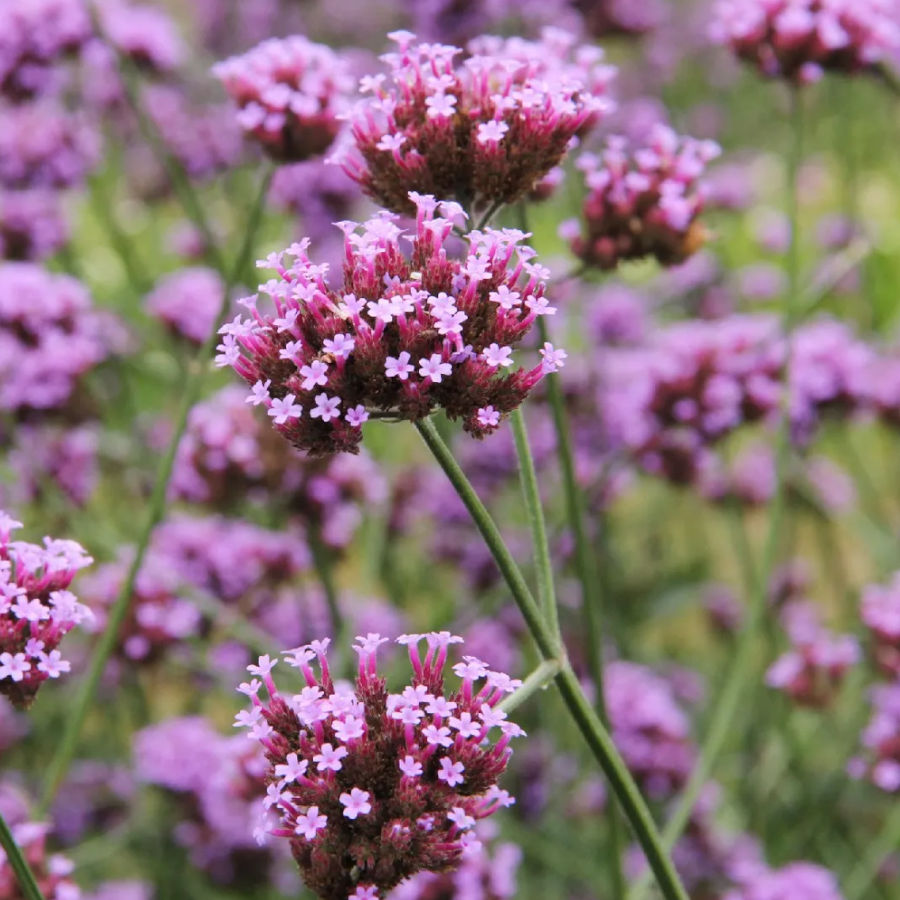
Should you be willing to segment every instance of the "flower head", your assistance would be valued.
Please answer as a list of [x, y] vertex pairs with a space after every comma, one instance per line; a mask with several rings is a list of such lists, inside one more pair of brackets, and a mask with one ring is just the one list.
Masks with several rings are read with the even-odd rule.
[[69, 663], [63, 659], [57, 648], [63, 636], [74, 627], [85, 622], [92, 614], [68, 589], [76, 573], [93, 561], [75, 541], [45, 538], [44, 547], [11, 539], [11, 532], [21, 525], [0, 509], [0, 691], [17, 707], [29, 706], [43, 682], [69, 671]]
[[590, 127], [613, 106], [606, 93], [615, 69], [602, 63], [602, 50], [575, 46], [575, 38], [559, 29], [547, 29], [539, 42], [483, 36], [470, 44], [464, 61], [460, 47], [415, 41], [415, 36], [405, 32], [391, 35], [398, 48], [382, 57], [389, 67], [389, 78], [363, 79], [363, 89], [370, 94], [348, 114], [354, 146], [340, 159], [346, 172], [380, 203], [397, 212], [412, 212], [409, 190], [432, 194], [439, 199], [455, 198], [469, 210], [512, 202], [524, 195], [564, 157], [572, 137]]
[[[510, 756], [509, 740], [519, 732], [513, 727], [494, 729], [496, 703], [518, 683], [467, 658], [458, 689], [444, 694], [444, 675], [448, 646], [460, 640], [447, 632], [424, 635], [417, 641], [405, 638], [414, 672], [413, 681], [400, 693], [390, 693], [376, 669], [376, 655], [384, 638], [372, 632], [358, 639], [359, 668], [354, 691], [336, 690], [329, 673], [324, 644], [304, 646], [287, 654], [289, 664], [298, 666], [307, 685], [300, 694], [284, 695], [270, 682], [268, 703], [256, 696], [252, 714], [240, 718], [265, 747], [272, 805], [281, 820], [270, 832], [288, 839], [306, 884], [325, 900], [384, 895], [402, 880], [419, 871], [445, 871], [458, 863], [470, 841], [467, 829], [512, 800], [495, 785]], [[466, 726], [454, 730], [438, 723], [449, 713]], [[446, 732], [448, 740], [432, 741], [430, 732]], [[320, 675], [315, 673], [310, 662], [318, 656]], [[423, 638], [427, 644], [424, 658], [418, 648]]]
[[526, 235], [512, 229], [472, 231], [464, 260], [449, 259], [446, 247], [453, 226], [449, 219], [435, 214], [455, 211], [431, 196], [409, 194], [418, 211], [410, 256], [400, 250], [406, 235], [387, 212], [360, 225], [342, 221], [346, 254], [343, 285], [332, 289], [325, 280], [326, 268], [310, 261], [304, 241], [267, 260], [280, 275], [260, 288], [272, 299], [273, 312], [262, 311], [258, 296], [246, 302], [252, 315], [224, 326], [221, 362], [231, 366], [255, 389], [251, 401], [265, 404], [277, 430], [298, 448], [316, 454], [356, 450], [366, 417], [375, 415], [417, 420], [440, 407], [477, 437], [497, 428], [501, 416], [518, 406], [544, 373], [559, 367], [565, 354], [558, 350], [530, 370], [513, 367], [512, 350], [539, 316], [555, 312], [544, 296], [544, 270], [532, 264], [533, 251], [522, 243]]
[[707, 163], [718, 155], [720, 148], [713, 142], [680, 137], [667, 126], [659, 124], [653, 130], [645, 147], [630, 147], [622, 137], [610, 138], [602, 155], [583, 154], [577, 164], [584, 173], [588, 192], [583, 205], [583, 226], [576, 221], [564, 222], [559, 231], [570, 240], [572, 251], [587, 264], [604, 269], [614, 269], [621, 261], [653, 256], [666, 266], [682, 262], [704, 243], [705, 233], [696, 220], [704, 205], [704, 189], [700, 179]]
[[300, 34], [285, 38], [267, 40], [245, 54], [218, 63], [213, 70], [239, 108], [238, 120], [245, 133], [255, 138], [271, 156], [281, 161], [299, 162], [327, 151], [339, 132], [341, 116], [352, 84], [342, 58], [327, 46], [311, 42]]

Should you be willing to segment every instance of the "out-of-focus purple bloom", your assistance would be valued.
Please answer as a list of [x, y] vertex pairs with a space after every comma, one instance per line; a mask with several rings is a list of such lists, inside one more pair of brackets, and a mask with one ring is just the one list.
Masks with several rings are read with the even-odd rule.
[[792, 646], [791, 650], [780, 657], [768, 670], [765, 677], [766, 684], [787, 694], [795, 703], [813, 707], [825, 707], [832, 701], [850, 667], [860, 661], [859, 642], [851, 635], [834, 635], [820, 624], [817, 608], [806, 603], [798, 610], [796, 602], [783, 609], [781, 617]]
[[646, 0], [636, 3], [631, 0], [574, 0], [573, 4], [583, 16], [586, 30], [595, 37], [603, 37], [611, 35], [639, 36], [660, 26], [665, 19], [668, 12], [667, 4], [661, 0]]
[[724, 900], [844, 900], [836, 878], [828, 869], [816, 864], [801, 861], [790, 863], [777, 870], [760, 868], [746, 878], [740, 886], [725, 895]]
[[103, 883], [88, 893], [82, 895], [82, 900], [153, 900], [153, 888], [149, 884], [138, 881], [111, 881]]
[[217, 64], [213, 71], [239, 109], [238, 121], [244, 132], [258, 141], [266, 152], [280, 161], [297, 162], [322, 154], [331, 146], [340, 129], [340, 117], [345, 113], [352, 84], [345, 61], [327, 46], [313, 43], [299, 34], [285, 39], [269, 39], [242, 56], [233, 57]]
[[800, 83], [816, 81], [826, 70], [851, 74], [871, 70], [900, 48], [900, 27], [895, 0], [833, 0], [825, 4], [817, 0], [718, 0], [714, 6], [710, 35], [715, 42], [727, 45], [742, 59], [752, 64], [766, 77], [781, 77]]
[[97, 161], [99, 154], [99, 140], [91, 126], [82, 118], [65, 112], [53, 101], [17, 105], [0, 105], [0, 185], [9, 188], [64, 188], [80, 183]]
[[54, 838], [67, 846], [73, 845], [93, 833], [106, 831], [124, 822], [134, 800], [135, 784], [133, 776], [129, 768], [95, 760], [84, 760], [74, 764], [54, 802], [51, 810]]
[[119, 337], [111, 319], [94, 310], [88, 291], [79, 281], [66, 275], [54, 274], [30, 263], [0, 263], [0, 408], [13, 411], [30, 409], [41, 410], [64, 407], [73, 395], [78, 377], [110, 355]]
[[786, 277], [784, 271], [778, 266], [764, 262], [746, 265], [737, 274], [739, 291], [744, 298], [752, 302], [772, 300], [782, 295], [786, 288]]
[[363, 452], [356, 456], [343, 455], [321, 460], [309, 459], [299, 454], [283, 441], [246, 401], [246, 392], [235, 386], [227, 387], [192, 409], [185, 434], [178, 448], [172, 482], [172, 494], [178, 498], [221, 506], [238, 506], [247, 501], [271, 502], [276, 499], [290, 513], [299, 515], [307, 526], [317, 531], [326, 545], [338, 549], [348, 543], [361, 521], [363, 507], [377, 506], [385, 500], [387, 489], [383, 474], [369, 455]]
[[0, 190], [0, 260], [30, 261], [42, 259], [51, 255], [65, 244], [69, 236], [69, 230], [63, 215], [58, 193], [52, 189], [37, 188], [22, 190]]
[[575, 219], [560, 225], [560, 234], [570, 241], [572, 252], [588, 265], [613, 270], [621, 261], [653, 256], [666, 266], [682, 262], [704, 243], [704, 232], [696, 220], [704, 206], [704, 190], [701, 180], [706, 164], [720, 153], [719, 147], [713, 142], [680, 137], [666, 125], [656, 125], [645, 146], [631, 148], [623, 137], [609, 138], [602, 154], [585, 153], [578, 158], [577, 166], [584, 174], [588, 192], [582, 210], [584, 227]]
[[864, 588], [861, 597], [861, 618], [864, 625], [871, 631], [875, 644], [875, 657], [880, 668], [890, 677], [900, 677], [900, 573], [895, 573], [886, 584], [870, 584]]
[[337, 159], [367, 193], [392, 211], [413, 213], [409, 191], [434, 195], [438, 200], [455, 199], [470, 213], [518, 200], [563, 159], [571, 139], [590, 126], [613, 107], [606, 93], [615, 70], [603, 63], [600, 48], [576, 45], [574, 37], [557, 29], [547, 29], [539, 43], [516, 38], [481, 37], [469, 45], [470, 55], [458, 66], [453, 63], [462, 49], [448, 45], [417, 43], [410, 32], [393, 32], [397, 50], [384, 56], [391, 74], [363, 78], [360, 90], [373, 96], [359, 103], [348, 117], [355, 146]]
[[152, 73], [169, 73], [181, 64], [185, 56], [185, 49], [175, 23], [165, 10], [155, 5], [134, 4], [123, 0], [104, 0], [96, 4], [103, 36], [120, 52], [141, 68]]
[[611, 283], [598, 289], [589, 302], [586, 315], [594, 340], [600, 345], [630, 345], [639, 343], [646, 337], [648, 329], [648, 300], [640, 291], [621, 283]]
[[225, 287], [221, 278], [215, 270], [203, 267], [186, 267], [162, 278], [145, 300], [147, 310], [160, 319], [174, 332], [199, 345], [209, 336], [215, 326]]

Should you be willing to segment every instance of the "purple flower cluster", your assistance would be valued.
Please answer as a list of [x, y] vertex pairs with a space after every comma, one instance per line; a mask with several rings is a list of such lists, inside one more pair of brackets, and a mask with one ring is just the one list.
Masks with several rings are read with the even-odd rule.
[[453, 46], [417, 42], [411, 32], [393, 32], [397, 50], [384, 56], [390, 75], [367, 76], [361, 80], [360, 90], [373, 96], [358, 103], [348, 117], [355, 146], [339, 159], [347, 172], [380, 204], [396, 212], [411, 213], [410, 191], [432, 194], [439, 199], [456, 199], [467, 211], [486, 210], [517, 201], [561, 161], [574, 137], [594, 124], [612, 105], [605, 93], [615, 70], [601, 62], [603, 51], [591, 46], [576, 47], [572, 36], [558, 30], [548, 30], [540, 42], [484, 37], [472, 43], [463, 63], [457, 66], [453, 61], [463, 50]]
[[[286, 663], [299, 669], [307, 684], [298, 695], [282, 696], [270, 676], [276, 662], [265, 656], [248, 668], [254, 679], [239, 688], [253, 700], [251, 709], [240, 713], [235, 721], [264, 746], [268, 762], [266, 807], [278, 810], [278, 821], [263, 827], [288, 840], [306, 885], [324, 900], [375, 900], [418, 871], [440, 871], [456, 865], [472, 840], [475, 823], [513, 801], [496, 783], [509, 761], [511, 739], [523, 733], [495, 705], [519, 683], [470, 656], [452, 668], [461, 685], [445, 695], [444, 672], [449, 646], [462, 640], [443, 632], [398, 637], [408, 648], [414, 676], [402, 693], [389, 693], [376, 668], [376, 651], [387, 639], [373, 633], [357, 639], [354, 649], [360, 657], [355, 689], [333, 685], [326, 658], [327, 641], [319, 641], [286, 653]], [[264, 685], [269, 697], [268, 705], [258, 696]], [[321, 672], [317, 677], [310, 664], [317, 658]], [[423, 659], [419, 647], [424, 640], [428, 648]], [[495, 740], [489, 736], [495, 728], [501, 733]]]
[[212, 70], [239, 108], [238, 120], [245, 133], [257, 140], [269, 155], [280, 161], [298, 162], [323, 153], [331, 146], [341, 127], [340, 118], [345, 111], [352, 84], [344, 60], [327, 46], [311, 42], [300, 34], [288, 38], [267, 40], [246, 54], [219, 62]]
[[28, 99], [44, 92], [55, 83], [53, 68], [59, 59], [78, 50], [91, 36], [91, 23], [83, 0], [29, 0], [29, 2], [7, 2], [0, 5], [0, 94], [16, 100]]
[[29, 104], [0, 106], [0, 185], [10, 189], [39, 188], [61, 189], [81, 182], [97, 161], [99, 150], [96, 132], [81, 119], [64, 111], [56, 102], [48, 100]]
[[858, 663], [861, 657], [859, 644], [855, 637], [847, 634], [837, 635], [830, 632], [821, 624], [818, 610], [813, 604], [794, 601], [782, 610], [780, 616], [792, 646], [791, 650], [779, 657], [766, 673], [765, 680], [769, 686], [783, 692], [796, 704], [814, 707], [825, 707], [833, 700], [849, 668]]
[[259, 819], [267, 764], [260, 749], [239, 737], [223, 737], [206, 718], [193, 716], [169, 719], [141, 730], [134, 739], [134, 760], [137, 780], [168, 790], [182, 801], [182, 818], [174, 830], [175, 841], [188, 849], [193, 864], [224, 883], [254, 885], [272, 878], [273, 856], [269, 849], [258, 847], [249, 824]]
[[652, 256], [665, 265], [681, 263], [705, 242], [705, 231], [696, 220], [704, 206], [705, 192], [701, 181], [706, 165], [720, 153], [717, 143], [678, 136], [669, 126], [658, 124], [652, 129], [645, 146], [634, 148], [622, 137], [610, 137], [602, 154], [583, 153], [576, 163], [584, 174], [587, 191], [582, 210], [584, 227], [576, 219], [565, 222], [559, 231], [570, 241], [571, 251], [587, 265], [613, 270], [621, 261]]
[[900, 49], [900, 21], [895, 0], [718, 0], [714, 7], [711, 35], [715, 42], [727, 45], [742, 59], [754, 65], [767, 77], [780, 77], [803, 83], [815, 81], [827, 70], [853, 74], [871, 69]]
[[[81, 900], [82, 892], [70, 877], [75, 865], [66, 857], [48, 852], [46, 845], [46, 839], [50, 828], [49, 824], [30, 821], [19, 821], [11, 826], [12, 836], [22, 853], [31, 870], [42, 896], [47, 900]], [[8, 860], [5, 852], [0, 849], [0, 897], [16, 900], [22, 896], [19, 880]]]
[[94, 310], [87, 289], [78, 281], [67, 275], [53, 274], [35, 265], [27, 263], [0, 263], [0, 409], [13, 411], [40, 410], [63, 407], [72, 399], [78, 377], [107, 357], [113, 348], [116, 337], [110, 320]]
[[835, 876], [821, 865], [801, 861], [790, 863], [778, 869], [761, 869], [747, 874], [739, 887], [727, 893], [722, 900], [844, 900]]
[[30, 706], [42, 682], [68, 672], [71, 666], [58, 649], [62, 637], [73, 628], [91, 618], [91, 613], [68, 589], [77, 571], [89, 565], [93, 561], [75, 541], [45, 538], [43, 546], [11, 540], [10, 534], [22, 525], [0, 510], [0, 692], [19, 708]]
[[855, 778], [866, 778], [882, 790], [893, 793], [900, 790], [900, 682], [896, 681], [888, 684], [877, 684], [870, 688], [869, 696], [873, 709], [872, 715], [861, 737], [864, 753], [848, 762], [848, 773]]
[[[160, 658], [167, 649], [178, 646], [187, 638], [201, 634], [208, 626], [211, 618], [196, 602], [198, 595], [216, 602], [233, 605], [240, 601], [243, 608], [264, 622], [283, 591], [294, 596], [296, 577], [310, 569], [311, 559], [305, 542], [297, 533], [268, 531], [247, 522], [213, 517], [202, 519], [183, 516], [170, 519], [157, 529], [135, 583], [130, 613], [122, 629], [119, 652], [132, 662], [152, 662]], [[82, 582], [82, 593], [95, 607], [100, 628], [105, 617], [102, 612], [116, 600], [129, 560], [125, 558], [102, 566]]]
[[134, 5], [122, 0], [104, 0], [98, 6], [100, 22], [105, 37], [120, 52], [145, 71], [161, 74], [171, 73], [183, 62], [186, 52], [174, 21], [164, 10], [150, 5]]
[[862, 622], [870, 631], [873, 639], [875, 659], [878, 666], [888, 677], [893, 678], [900, 676], [900, 573], [894, 573], [887, 584], [871, 584], [865, 587], [862, 593], [860, 613]]
[[252, 316], [224, 325], [217, 364], [231, 366], [253, 387], [249, 402], [265, 406], [277, 430], [295, 446], [314, 455], [356, 450], [362, 434], [361, 426], [372, 415], [417, 421], [442, 407], [452, 419], [462, 418], [465, 430], [478, 437], [497, 429], [502, 415], [516, 408], [545, 373], [561, 368], [566, 354], [547, 343], [541, 351], [542, 362], [530, 370], [513, 369], [512, 351], [539, 316], [555, 312], [544, 296], [546, 269], [531, 261], [535, 252], [521, 242], [527, 235], [512, 229], [470, 231], [464, 260], [449, 259], [446, 247], [455, 218], [464, 215], [459, 205], [412, 193], [410, 198], [419, 210], [409, 259], [401, 252], [401, 241], [409, 238], [386, 211], [363, 224], [343, 222], [346, 255], [342, 288], [333, 291], [325, 282], [327, 267], [310, 262], [305, 240], [266, 260], [280, 275], [261, 287], [271, 298], [275, 313], [258, 310], [258, 294], [245, 302]]
[[225, 288], [223, 281], [216, 271], [205, 267], [186, 267], [162, 278], [145, 300], [146, 307], [150, 313], [161, 320], [174, 333], [198, 345], [203, 343], [215, 327]]
[[58, 194], [53, 190], [38, 188], [21, 190], [10, 190], [0, 189], [0, 259], [24, 261], [45, 258], [63, 246], [68, 239], [68, 228], [64, 219]]
[[318, 460], [302, 457], [273, 431], [266, 418], [248, 405], [245, 390], [230, 385], [192, 409], [185, 433], [179, 445], [171, 484], [173, 495], [181, 499], [214, 505], [218, 508], [238, 507], [245, 502], [276, 503], [292, 515], [296, 515], [330, 547], [341, 548], [348, 544], [362, 520], [363, 508], [380, 505], [386, 497], [387, 487], [381, 469], [365, 451], [355, 456], [343, 455]]
[[671, 683], [642, 665], [625, 661], [614, 661], [604, 668], [604, 692], [613, 738], [631, 773], [643, 790], [652, 797], [667, 798], [679, 790], [690, 774], [697, 753], [690, 736], [688, 719], [678, 703]]

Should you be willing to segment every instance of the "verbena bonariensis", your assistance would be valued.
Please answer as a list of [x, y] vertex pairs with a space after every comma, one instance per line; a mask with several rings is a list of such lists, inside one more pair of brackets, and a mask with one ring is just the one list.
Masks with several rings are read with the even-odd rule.
[[78, 377], [110, 355], [120, 338], [115, 321], [94, 309], [87, 289], [77, 280], [67, 275], [55, 274], [29, 263], [11, 262], [0, 264], [0, 409], [17, 412], [68, 407], [65, 412], [73, 413], [70, 403], [76, 388]]
[[364, 450], [356, 456], [342, 455], [320, 459], [306, 458], [291, 447], [269, 426], [269, 420], [247, 404], [246, 391], [231, 384], [191, 409], [186, 429], [178, 448], [171, 484], [171, 493], [175, 498], [212, 505], [219, 509], [239, 509], [246, 504], [255, 505], [274, 504], [290, 516], [296, 516], [330, 548], [346, 547], [362, 521], [363, 509], [375, 507], [384, 502], [387, 492], [387, 484], [382, 470]]
[[[326, 660], [327, 641], [318, 641], [286, 653], [286, 662], [300, 670], [307, 685], [297, 695], [280, 695], [270, 675], [276, 661], [263, 657], [248, 670], [256, 677], [238, 689], [252, 698], [252, 709], [239, 713], [236, 722], [264, 745], [269, 766], [266, 806], [278, 810], [278, 822], [259, 826], [289, 840], [306, 885], [324, 900], [374, 900], [419, 871], [445, 871], [458, 864], [465, 848], [475, 840], [471, 830], [477, 822], [513, 801], [496, 783], [509, 761], [511, 739], [524, 733], [495, 705], [519, 683], [470, 656], [452, 668], [461, 683], [454, 691], [445, 691], [444, 672], [449, 646], [462, 640], [446, 632], [400, 636], [396, 641], [407, 646], [413, 669], [412, 683], [400, 693], [389, 693], [384, 679], [377, 674], [376, 651], [387, 639], [373, 633], [357, 639], [354, 649], [360, 658], [355, 688], [334, 686]], [[264, 684], [269, 696], [268, 704], [259, 697]], [[320, 673], [317, 677], [310, 663], [318, 658]], [[423, 659], [419, 647], [424, 640], [428, 648]]]
[[36, 188], [21, 190], [0, 190], [0, 260], [12, 260], [25, 261], [42, 259], [51, 255], [63, 246], [68, 239], [68, 228], [63, 215], [59, 194], [51, 189]]
[[574, 38], [558, 30], [547, 30], [541, 42], [485, 37], [473, 41], [462, 64], [453, 63], [463, 50], [449, 45], [417, 43], [413, 34], [399, 31], [390, 35], [399, 48], [383, 57], [390, 74], [362, 78], [360, 90], [373, 96], [358, 103], [348, 116], [354, 146], [334, 157], [368, 194], [388, 209], [411, 214], [410, 190], [433, 195], [440, 199], [456, 199], [467, 211], [491, 209], [520, 199], [563, 158], [573, 138], [593, 125], [613, 105], [605, 93], [615, 70], [601, 62], [602, 52], [598, 47], [574, 47]]
[[342, 222], [346, 253], [342, 287], [333, 290], [326, 283], [327, 266], [313, 264], [307, 255], [307, 240], [266, 260], [280, 275], [260, 288], [273, 299], [274, 313], [258, 309], [258, 295], [244, 301], [252, 316], [223, 325], [217, 365], [231, 365], [253, 388], [251, 402], [266, 406], [277, 430], [298, 448], [316, 455], [357, 449], [364, 423], [371, 415], [417, 421], [440, 407], [452, 418], [462, 418], [465, 430], [478, 438], [497, 429], [502, 415], [516, 408], [544, 374], [560, 368], [566, 354], [547, 343], [541, 351], [542, 362], [530, 370], [513, 369], [512, 346], [524, 337], [538, 316], [555, 312], [544, 295], [547, 269], [532, 262], [534, 251], [521, 243], [527, 235], [514, 229], [470, 231], [463, 260], [447, 255], [454, 220], [463, 214], [458, 204], [410, 193], [418, 212], [410, 257], [403, 255], [400, 242], [409, 238], [387, 211], [362, 224]]
[[0, 106], [0, 185], [10, 188], [65, 188], [82, 182], [99, 157], [99, 140], [91, 125], [83, 118], [66, 112], [54, 102], [48, 101], [12, 106]]
[[764, 867], [752, 868], [741, 873], [738, 878], [739, 886], [724, 895], [723, 900], [843, 900], [843, 896], [835, 876], [827, 869], [817, 864], [803, 861], [789, 863], [778, 869], [771, 869]]
[[271, 849], [258, 846], [247, 823], [259, 817], [267, 764], [260, 747], [250, 744], [239, 736], [226, 737], [219, 734], [208, 719], [199, 716], [187, 716], [168, 719], [144, 728], [134, 736], [134, 763], [137, 780], [168, 790], [181, 800], [181, 818], [173, 832], [176, 842], [188, 849], [192, 863], [207, 872], [216, 880], [238, 888], [272, 880], [276, 858]]
[[888, 677], [895, 678], [900, 676], [900, 572], [894, 572], [887, 584], [870, 584], [863, 589], [861, 597], [861, 620], [871, 633], [873, 638], [875, 660], [878, 666]]
[[18, 100], [28, 99], [57, 85], [58, 81], [54, 76], [53, 65], [62, 57], [76, 51], [90, 38], [92, 31], [87, 8], [83, 0], [33, 0], [27, 3], [3, 3], [0, 7], [0, 94]]
[[895, 0], [718, 0], [714, 7], [710, 33], [714, 41], [728, 45], [741, 58], [753, 64], [767, 77], [782, 77], [800, 83], [815, 81], [827, 70], [852, 74], [872, 69], [900, 48], [900, 24]]
[[613, 270], [621, 261], [652, 256], [666, 266], [682, 262], [705, 242], [706, 232], [697, 220], [704, 204], [705, 190], [701, 180], [706, 164], [720, 153], [717, 143], [678, 136], [669, 126], [658, 124], [652, 129], [645, 146], [633, 147], [622, 137], [610, 137], [602, 154], [583, 153], [576, 164], [585, 174], [587, 192], [582, 208], [583, 225], [577, 220], [569, 220], [561, 225], [560, 234], [570, 240], [571, 251], [587, 265]]
[[879, 684], [870, 688], [869, 697], [873, 709], [871, 717], [861, 736], [863, 755], [852, 758], [847, 767], [850, 775], [857, 778], [866, 778], [882, 790], [893, 793], [900, 789], [900, 683], [896, 680], [889, 684]]
[[245, 132], [259, 142], [268, 154], [279, 161], [298, 162], [323, 153], [330, 147], [341, 128], [340, 117], [346, 108], [352, 82], [343, 59], [327, 46], [311, 42], [300, 34], [283, 39], [269, 39], [243, 55], [230, 58], [217, 64], [212, 70], [239, 108], [238, 121]]
[[222, 279], [214, 269], [198, 266], [182, 268], [162, 278], [144, 300], [148, 311], [163, 322], [170, 331], [198, 345], [203, 343], [216, 325], [225, 289]]
[[68, 589], [76, 573], [93, 561], [75, 541], [44, 538], [44, 546], [11, 540], [11, 532], [22, 525], [0, 510], [0, 649], [0, 692], [19, 708], [29, 707], [43, 681], [69, 671], [70, 665], [58, 649], [62, 637], [73, 628], [89, 619], [92, 613]]
[[825, 707], [833, 700], [848, 670], [861, 659], [859, 643], [853, 635], [846, 634], [836, 635], [829, 631], [821, 624], [818, 608], [811, 603], [795, 601], [787, 605], [779, 615], [792, 646], [791, 650], [779, 657], [766, 672], [765, 681], [771, 687], [783, 692], [797, 704], [813, 707]]

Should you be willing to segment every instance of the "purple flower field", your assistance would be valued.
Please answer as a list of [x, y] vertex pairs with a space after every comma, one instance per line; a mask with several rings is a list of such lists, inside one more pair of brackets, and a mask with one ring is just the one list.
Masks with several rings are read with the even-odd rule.
[[900, 156], [900, 0], [0, 0], [0, 900], [900, 900]]

